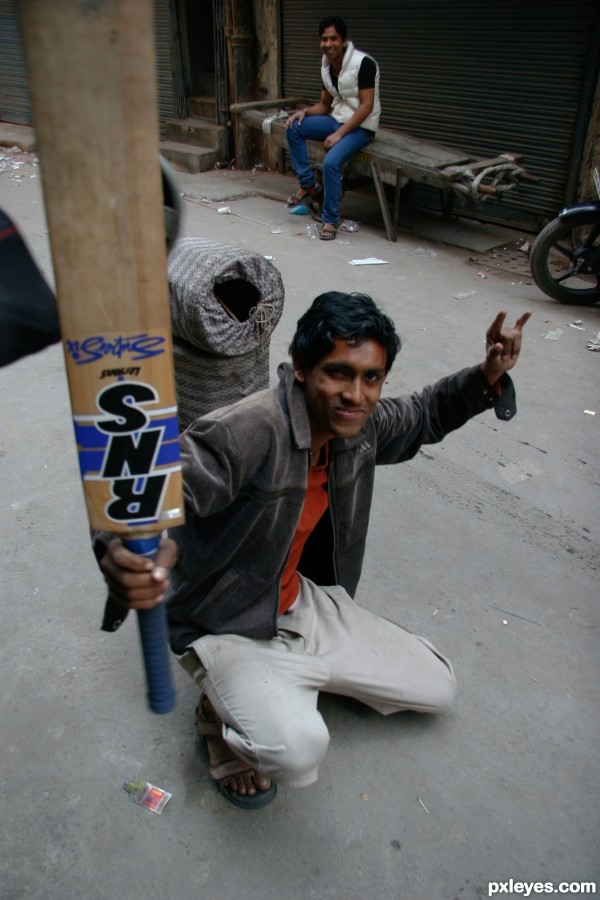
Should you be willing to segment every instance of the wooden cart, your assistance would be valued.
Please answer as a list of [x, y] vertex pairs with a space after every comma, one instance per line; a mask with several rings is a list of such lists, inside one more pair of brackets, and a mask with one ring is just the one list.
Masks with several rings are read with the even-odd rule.
[[[364, 149], [354, 156], [345, 168], [346, 187], [369, 181], [374, 183], [388, 239], [393, 242], [397, 240], [399, 211], [402, 193], [410, 183], [424, 184], [439, 189], [444, 219], [449, 220], [452, 214], [455, 196], [460, 195], [476, 202], [490, 196], [498, 198], [525, 182], [536, 183], [540, 180], [525, 171], [522, 155], [505, 152], [492, 159], [482, 159], [461, 151], [423, 140], [401, 132], [382, 128], [378, 130], [376, 138]], [[238, 142], [245, 140], [248, 128], [260, 129], [271, 138], [278, 147], [286, 149], [287, 145], [284, 123], [291, 110], [301, 102], [299, 97], [276, 100], [234, 104], [229, 108], [235, 116]], [[318, 169], [326, 155], [322, 143], [308, 140], [307, 147], [311, 161]], [[394, 190], [393, 209], [391, 215], [383, 185], [390, 185]]]

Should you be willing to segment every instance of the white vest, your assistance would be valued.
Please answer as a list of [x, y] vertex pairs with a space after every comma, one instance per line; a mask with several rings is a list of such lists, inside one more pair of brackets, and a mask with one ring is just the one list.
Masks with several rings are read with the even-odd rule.
[[[368, 55], [359, 50], [355, 49], [352, 42], [348, 41], [344, 56], [341, 70], [338, 76], [338, 85], [337, 90], [333, 85], [330, 72], [330, 64], [325, 54], [322, 59], [322, 80], [326, 90], [333, 96], [332, 117], [342, 124], [348, 121], [359, 106], [358, 74], [362, 60]], [[377, 129], [381, 110], [379, 98], [379, 67], [374, 59], [376, 68], [374, 106], [371, 115], [361, 123], [361, 127], [374, 131]]]

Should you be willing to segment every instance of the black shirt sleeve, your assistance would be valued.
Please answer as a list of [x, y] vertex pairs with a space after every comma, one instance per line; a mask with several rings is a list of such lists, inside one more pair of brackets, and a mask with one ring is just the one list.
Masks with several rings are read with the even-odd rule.
[[358, 76], [358, 86], [359, 90], [371, 89], [375, 89], [376, 67], [374, 60], [367, 56], [362, 60]]

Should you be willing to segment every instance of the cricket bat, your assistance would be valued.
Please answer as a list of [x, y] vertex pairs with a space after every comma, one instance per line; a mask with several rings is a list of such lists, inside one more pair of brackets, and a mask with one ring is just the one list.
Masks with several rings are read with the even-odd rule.
[[[18, 0], [56, 285], [56, 292], [82, 482], [91, 528], [119, 534], [136, 553], [155, 555], [163, 528], [184, 522], [166, 266], [166, 249], [160, 164], [152, 0]], [[163, 604], [138, 616], [151, 708], [158, 713], [168, 712], [175, 702]]]

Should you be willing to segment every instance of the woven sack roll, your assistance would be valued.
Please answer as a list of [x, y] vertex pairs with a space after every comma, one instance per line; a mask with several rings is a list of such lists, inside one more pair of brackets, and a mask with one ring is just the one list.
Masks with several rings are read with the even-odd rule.
[[[175, 243], [169, 255], [168, 271], [174, 352], [175, 378], [181, 431], [187, 428], [197, 417], [269, 386], [269, 339], [283, 312], [284, 290], [281, 275], [272, 263], [259, 254], [238, 247], [194, 237], [185, 237]], [[226, 306], [238, 315], [239, 321], [228, 314]]]

